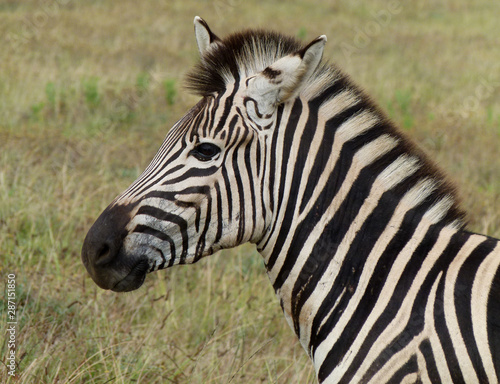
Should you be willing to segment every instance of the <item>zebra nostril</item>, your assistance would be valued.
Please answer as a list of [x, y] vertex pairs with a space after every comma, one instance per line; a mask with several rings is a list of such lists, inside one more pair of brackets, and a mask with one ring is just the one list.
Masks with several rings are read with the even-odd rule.
[[97, 258], [99, 259], [108, 255], [109, 255], [110, 251], [110, 248], [108, 244], [103, 244], [97, 253]]
[[95, 264], [97, 265], [101, 265], [109, 263], [113, 257], [111, 248], [108, 243], [103, 243], [99, 248], [96, 253], [95, 256]]

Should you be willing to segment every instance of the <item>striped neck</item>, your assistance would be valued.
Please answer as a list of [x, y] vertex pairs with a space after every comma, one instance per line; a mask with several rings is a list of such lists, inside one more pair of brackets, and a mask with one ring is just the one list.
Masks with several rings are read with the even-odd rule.
[[[272, 223], [258, 247], [264, 258], [270, 279], [279, 298], [287, 320], [299, 337], [306, 350], [310, 351], [310, 331], [302, 335], [301, 324], [312, 323], [311, 314], [322, 309], [313, 307], [318, 303], [328, 303], [330, 307], [345, 294], [352, 295], [356, 289], [363, 268], [372, 250], [383, 236], [392, 236], [382, 231], [389, 227], [401, 232], [411, 234], [415, 226], [424, 216], [430, 224], [460, 229], [463, 216], [459, 208], [453, 191], [433, 165], [395, 128], [358, 88], [352, 85], [346, 77], [333, 70], [327, 77], [335, 79], [326, 85], [323, 77], [311, 85], [293, 102], [283, 106], [278, 128], [273, 137], [272, 151], [269, 155], [270, 177], [269, 182], [273, 215]], [[325, 278], [329, 285], [335, 281], [339, 288], [329, 292], [329, 300], [311, 297], [322, 290], [317, 287]], [[398, 255], [396, 249], [391, 256]]]

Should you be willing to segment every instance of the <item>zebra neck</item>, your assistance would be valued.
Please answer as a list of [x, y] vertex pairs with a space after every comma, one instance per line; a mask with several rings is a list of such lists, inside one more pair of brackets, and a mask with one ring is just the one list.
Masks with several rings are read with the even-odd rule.
[[[287, 319], [305, 345], [309, 343], [300, 336], [300, 323], [309, 316], [302, 306], [307, 301], [321, 303], [313, 298], [318, 284], [330, 272], [330, 280], [339, 277], [337, 288], [329, 293], [330, 308], [346, 291], [355, 290], [359, 275], [372, 249], [379, 244], [388, 244], [397, 233], [399, 239], [409, 239], [420, 221], [444, 227], [457, 228], [461, 226], [461, 214], [452, 191], [432, 165], [391, 125], [365, 97], [343, 77], [310, 98], [305, 95], [283, 109], [280, 126], [274, 137], [269, 163], [274, 166], [270, 173], [277, 175], [269, 182], [273, 217], [267, 235], [257, 246], [264, 258], [270, 279], [279, 298]], [[383, 254], [389, 264], [396, 258], [397, 252], [391, 249]]]

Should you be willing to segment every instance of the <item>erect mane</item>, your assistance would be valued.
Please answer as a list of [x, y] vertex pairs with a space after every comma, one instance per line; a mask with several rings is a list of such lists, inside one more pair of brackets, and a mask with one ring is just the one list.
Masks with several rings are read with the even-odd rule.
[[302, 48], [302, 44], [294, 38], [270, 31], [258, 30], [248, 30], [230, 35], [221, 40], [217, 40], [212, 47], [205, 52], [200, 61], [191, 72], [187, 74], [186, 86], [190, 91], [202, 96], [222, 92], [226, 89], [226, 85], [242, 77], [248, 77], [261, 71], [279, 59]]

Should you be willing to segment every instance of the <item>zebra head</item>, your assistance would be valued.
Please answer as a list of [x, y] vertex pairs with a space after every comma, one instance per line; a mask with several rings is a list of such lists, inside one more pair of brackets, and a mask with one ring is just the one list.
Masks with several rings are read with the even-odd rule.
[[99, 287], [116, 291], [131, 291], [141, 286], [147, 273], [178, 264], [192, 263], [220, 249], [233, 247], [248, 241], [259, 244], [271, 224], [273, 209], [273, 186], [274, 170], [269, 154], [273, 151], [283, 110], [292, 103], [320, 63], [326, 38], [322, 36], [303, 47], [295, 40], [275, 34], [259, 31], [248, 31], [220, 39], [212, 33], [205, 21], [195, 17], [195, 32], [201, 61], [188, 77], [188, 87], [202, 96], [202, 100], [170, 129], [160, 149], [150, 164], [134, 183], [108, 206], [92, 226], [85, 239], [82, 251], [83, 264]]

